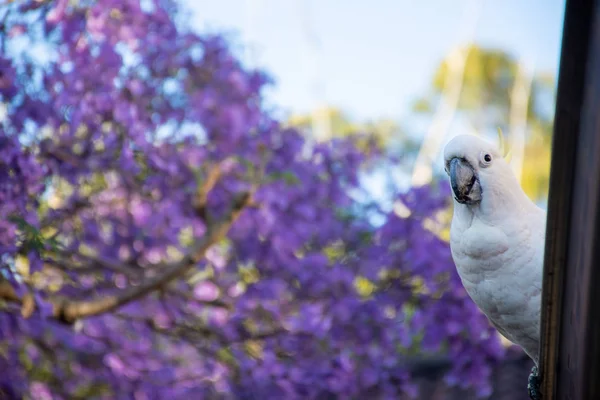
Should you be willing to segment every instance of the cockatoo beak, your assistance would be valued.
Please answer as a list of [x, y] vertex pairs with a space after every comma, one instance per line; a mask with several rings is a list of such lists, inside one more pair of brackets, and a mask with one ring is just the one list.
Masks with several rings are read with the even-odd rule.
[[461, 204], [475, 204], [481, 200], [481, 188], [478, 177], [476, 172], [469, 162], [464, 159], [456, 157], [450, 161], [449, 170], [449, 174], [454, 195], [456, 201]]

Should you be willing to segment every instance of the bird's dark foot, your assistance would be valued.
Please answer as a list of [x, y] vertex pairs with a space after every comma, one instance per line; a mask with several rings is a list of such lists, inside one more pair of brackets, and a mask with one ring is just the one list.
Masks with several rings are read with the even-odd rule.
[[541, 400], [542, 398], [540, 390], [540, 386], [541, 382], [538, 373], [538, 368], [534, 365], [529, 376], [528, 381], [528, 386], [527, 386], [530, 399], [533, 400]]

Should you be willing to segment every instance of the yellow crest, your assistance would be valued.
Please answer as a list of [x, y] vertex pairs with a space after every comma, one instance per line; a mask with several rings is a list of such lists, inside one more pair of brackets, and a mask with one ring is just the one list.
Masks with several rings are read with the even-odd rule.
[[499, 140], [499, 149], [501, 153], [507, 162], [510, 162], [512, 155], [510, 150], [506, 144], [504, 140], [504, 136], [501, 128], [499, 126], [497, 129]]

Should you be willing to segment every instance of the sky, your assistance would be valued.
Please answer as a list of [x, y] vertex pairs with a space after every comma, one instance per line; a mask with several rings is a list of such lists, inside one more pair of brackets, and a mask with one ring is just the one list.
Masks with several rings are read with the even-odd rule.
[[267, 92], [267, 101], [282, 113], [305, 113], [325, 104], [339, 107], [360, 122], [384, 117], [399, 120], [410, 112], [410, 103], [428, 88], [436, 66], [453, 47], [472, 41], [480, 45], [505, 49], [534, 70], [557, 73], [562, 31], [564, 0], [486, 0], [218, 0], [187, 0], [189, 24], [200, 32], [226, 32], [242, 50], [245, 61], [268, 71], [277, 84]]
[[[411, 103], [429, 90], [435, 69], [453, 48], [470, 43], [507, 51], [533, 73], [547, 72], [557, 76], [565, 0], [272, 0], [186, 0], [188, 23], [199, 32], [226, 33], [233, 42], [245, 63], [266, 70], [276, 82], [266, 93], [266, 103], [282, 121], [292, 114], [305, 114], [325, 105], [339, 108], [355, 122], [366, 122], [384, 118], [393, 120], [403, 127], [411, 127], [410, 134], [418, 138], [426, 136], [427, 126], [412, 126]], [[370, 176], [362, 184], [374, 198], [384, 200], [385, 196], [385, 173]], [[407, 171], [395, 171], [393, 180], [401, 191], [411, 186], [411, 177]], [[458, 120], [448, 127], [445, 141], [467, 129]], [[441, 171], [442, 161], [439, 153], [432, 162], [432, 169]]]

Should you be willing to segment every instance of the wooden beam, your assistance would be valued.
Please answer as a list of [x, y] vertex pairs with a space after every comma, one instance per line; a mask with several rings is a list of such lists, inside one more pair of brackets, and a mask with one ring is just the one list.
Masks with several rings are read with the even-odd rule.
[[581, 399], [600, 399], [600, 211], [598, 207], [600, 200], [600, 0], [566, 0], [552, 153], [542, 304], [540, 363], [543, 400]]

